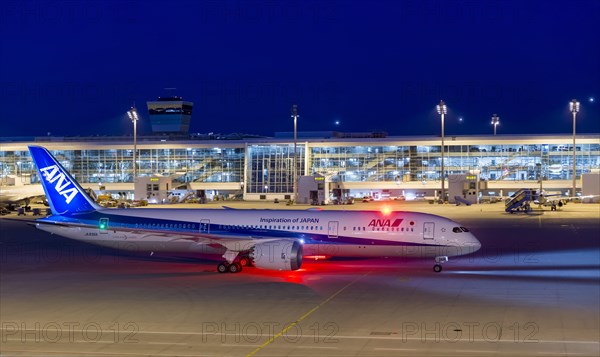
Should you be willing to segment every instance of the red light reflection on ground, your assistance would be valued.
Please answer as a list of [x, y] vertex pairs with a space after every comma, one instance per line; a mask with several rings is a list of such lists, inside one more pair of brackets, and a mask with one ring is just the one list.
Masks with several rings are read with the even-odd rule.
[[249, 283], [253, 281], [276, 281], [297, 284], [310, 285], [324, 277], [335, 275], [350, 277], [374, 271], [393, 275], [410, 271], [413, 275], [422, 265], [421, 260], [388, 259], [383, 258], [351, 259], [338, 259], [325, 256], [305, 256], [301, 269], [294, 271], [281, 271], [267, 270], [254, 267], [244, 267], [240, 273], [234, 274], [229, 273], [219, 274], [216, 270], [217, 261], [203, 260], [195, 262], [189, 261], [169, 261], [152, 258], [118, 257], [118, 264], [95, 264], [95, 268], [105, 273], [114, 273], [118, 275], [128, 277], [122, 281], [129, 279], [143, 279], [153, 284], [158, 280], [175, 284], [184, 284], [189, 283], [190, 279], [202, 279], [206, 284], [216, 278], [215, 282], [226, 282], [234, 279], [245, 280]]
[[330, 258], [330, 256], [322, 255], [310, 255], [308, 256], [303, 256], [303, 260], [306, 261], [312, 260], [311, 261], [325, 260]]

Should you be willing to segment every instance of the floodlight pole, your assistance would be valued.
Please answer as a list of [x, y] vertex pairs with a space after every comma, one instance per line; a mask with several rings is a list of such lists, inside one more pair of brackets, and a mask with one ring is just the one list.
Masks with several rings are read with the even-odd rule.
[[297, 118], [299, 117], [298, 112], [298, 105], [294, 104], [291, 109], [291, 116], [294, 120], [294, 142], [293, 165], [293, 200], [295, 204], [297, 201], [298, 188], [297, 165]]
[[137, 122], [139, 118], [135, 105], [127, 112], [128, 116], [132, 122], [134, 127], [134, 138], [133, 161], [133, 180], [134, 184], [135, 184], [137, 177], [137, 167], [136, 163], [137, 151]]
[[573, 153], [572, 182], [572, 198], [576, 197], [576, 116], [579, 110], [580, 104], [575, 98], [570, 103], [570, 110], [572, 114], [573, 118]]
[[444, 157], [445, 148], [444, 141], [444, 117], [447, 112], [447, 107], [442, 99], [437, 106], [437, 110], [441, 117], [441, 179], [442, 183], [441, 188], [441, 197], [440, 202], [443, 203], [445, 202], [445, 180]]

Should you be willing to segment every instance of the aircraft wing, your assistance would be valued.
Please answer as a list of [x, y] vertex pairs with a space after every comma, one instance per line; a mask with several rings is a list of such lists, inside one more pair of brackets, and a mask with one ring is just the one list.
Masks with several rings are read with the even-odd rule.
[[[228, 235], [217, 235], [208, 233], [194, 232], [179, 232], [150, 230], [138, 228], [118, 227], [109, 227], [108, 230], [123, 233], [133, 233], [138, 234], [138, 239], [151, 236], [154, 237], [164, 237], [169, 239], [169, 241], [179, 241], [177, 240], [192, 241], [199, 244], [215, 245], [219, 245], [227, 249], [228, 251], [241, 252], [249, 250], [256, 244], [285, 240], [293, 241], [295, 239], [284, 237], [271, 237], [265, 238], [258, 236], [236, 235], [232, 234]], [[16, 218], [2, 218], [2, 219], [21, 222], [34, 226], [39, 224], [44, 225], [70, 227], [93, 228], [97, 228], [97, 226], [83, 223], [74, 223], [40, 219], [36, 220]]]
[[[196, 232], [180, 232], [164, 231], [124, 228], [109, 228], [109, 230], [119, 231], [125, 233], [129, 232], [137, 235], [136, 239], [144, 239], [145, 236], [152, 237], [163, 236], [171, 242], [178, 241], [189, 241], [201, 245], [206, 245], [215, 248], [221, 247], [226, 249], [223, 257], [227, 262], [232, 263], [240, 253], [251, 251], [255, 249], [258, 244], [267, 244], [271, 243], [273, 244], [264, 250], [281, 259], [261, 258], [263, 262], [252, 261], [258, 266], [266, 267], [271, 266], [281, 268], [290, 262], [291, 254], [302, 254], [302, 247], [298, 250], [293, 248], [299, 244], [296, 239], [285, 237], [267, 237], [227, 234], [221, 234], [217, 235], [208, 233]], [[280, 253], [275, 254], [276, 251]], [[296, 260], [292, 263], [295, 264]]]
[[216, 237], [214, 236], [210, 237], [202, 236], [182, 236], [173, 237], [171, 241], [184, 240], [194, 241], [199, 244], [204, 244], [214, 246], [221, 246], [230, 252], [243, 252], [251, 250], [256, 244], [286, 240], [293, 241], [293, 239], [287, 238], [280, 238], [276, 237], [262, 238], [258, 237], [254, 238], [250, 237], [239, 238], [235, 237], [220, 236]]

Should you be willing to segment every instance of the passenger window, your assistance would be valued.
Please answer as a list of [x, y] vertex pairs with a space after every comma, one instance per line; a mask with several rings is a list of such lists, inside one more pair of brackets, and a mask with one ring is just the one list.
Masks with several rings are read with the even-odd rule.
[[470, 232], [468, 231], [470, 230], [465, 227], [459, 227], [461, 228], [463, 232]]
[[460, 227], [453, 227], [452, 231], [455, 233], [461, 233], [462, 231]]

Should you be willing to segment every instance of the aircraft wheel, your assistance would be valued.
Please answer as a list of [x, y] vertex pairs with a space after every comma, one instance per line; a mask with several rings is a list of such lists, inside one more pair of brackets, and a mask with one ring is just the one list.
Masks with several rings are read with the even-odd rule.
[[442, 271], [442, 266], [439, 264], [435, 264], [433, 268], [434, 272], [438, 273]]
[[220, 273], [224, 273], [228, 272], [230, 267], [229, 266], [227, 263], [223, 262], [221, 263], [219, 263], [217, 267], [217, 271]]
[[241, 271], [242, 270], [242, 266], [238, 263], [234, 262], [229, 267], [229, 272], [232, 273], [237, 273]]

